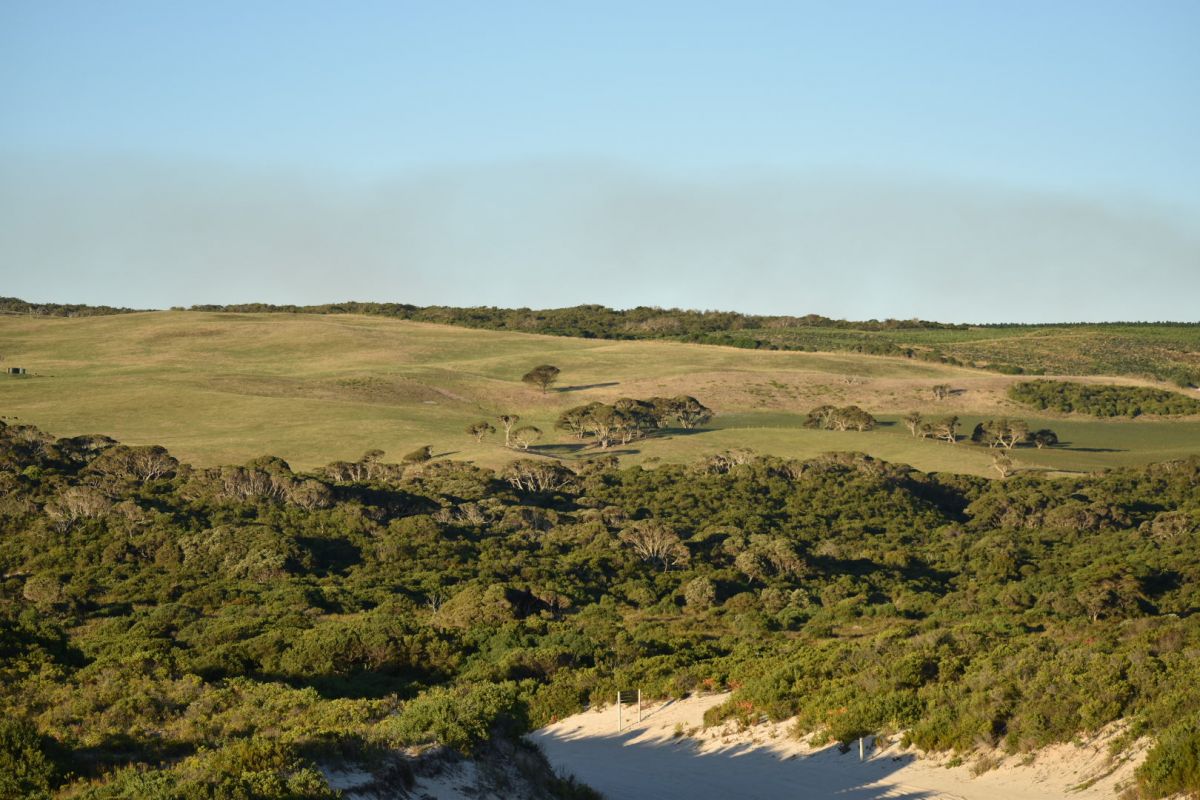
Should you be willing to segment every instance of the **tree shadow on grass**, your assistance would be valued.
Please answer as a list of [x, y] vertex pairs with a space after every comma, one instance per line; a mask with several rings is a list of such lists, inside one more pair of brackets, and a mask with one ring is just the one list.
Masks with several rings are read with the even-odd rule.
[[619, 385], [619, 381], [610, 381], [591, 384], [566, 386], [558, 387], [553, 390], [556, 392], [561, 393], [586, 390], [596, 388], [604, 388]]
[[660, 429], [656, 434], [645, 438], [652, 439], [669, 439], [678, 436], [688, 436], [695, 435], [715, 430], [738, 430], [736, 428], [699, 427], [687, 429], [680, 427], [672, 427], [668, 428]]
[[578, 453], [588, 448], [589, 444], [586, 442], [574, 442], [570, 443], [560, 443], [537, 445], [531, 445], [529, 449], [525, 452], [536, 455], [559, 457]]

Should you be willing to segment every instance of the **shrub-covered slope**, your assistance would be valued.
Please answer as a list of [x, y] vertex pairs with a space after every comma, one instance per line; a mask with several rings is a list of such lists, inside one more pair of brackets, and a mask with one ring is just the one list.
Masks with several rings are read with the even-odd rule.
[[[657, 697], [725, 686], [739, 690], [723, 714], [799, 716], [802, 726], [839, 739], [901, 730], [925, 748], [969, 748], [984, 741], [1027, 750], [1123, 719], [1161, 742], [1141, 774], [1146, 796], [1200, 785], [1188, 755], [1196, 749], [1200, 690], [1200, 459], [1068, 479], [994, 481], [914, 470], [850, 453], [794, 462], [734, 452], [689, 466], [619, 469], [613, 460], [590, 462], [575, 472], [549, 460], [520, 460], [497, 472], [447, 460], [406, 467], [372, 460], [302, 475], [272, 457], [237, 466], [194, 470], [155, 447], [128, 447], [99, 436], [54, 440], [32, 427], [0, 427], [0, 731], [0, 797], [82, 791], [85, 796], [323, 797], [329, 792], [313, 761], [342, 758], [370, 763], [397, 746], [436, 741], [468, 753], [632, 686]], [[580, 790], [564, 783], [546, 790], [564, 797]]]
[[1067, 413], [1074, 412], [1099, 417], [1135, 417], [1145, 414], [1168, 415], [1183, 415], [1200, 414], [1200, 400], [1175, 392], [1144, 387], [1092, 384], [1064, 381], [1038, 380], [1014, 384], [1009, 389], [1009, 396], [1018, 402], [1042, 410], [1048, 409]]

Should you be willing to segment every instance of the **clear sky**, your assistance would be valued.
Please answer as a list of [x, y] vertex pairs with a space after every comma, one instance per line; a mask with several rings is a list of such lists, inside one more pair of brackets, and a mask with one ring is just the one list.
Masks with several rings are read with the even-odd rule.
[[853, 317], [920, 317], [959, 321], [1200, 318], [1200, 2], [871, 2], [687, 3], [107, 2], [5, 1], [0, 15], [0, 293], [40, 300], [160, 307], [207, 302], [322, 302], [351, 299], [471, 305], [643, 304]]

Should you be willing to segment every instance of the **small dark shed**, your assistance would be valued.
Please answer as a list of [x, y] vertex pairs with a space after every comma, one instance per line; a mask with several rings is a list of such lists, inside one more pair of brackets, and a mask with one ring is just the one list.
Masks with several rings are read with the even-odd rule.
[[8, 374], [19, 375], [26, 374], [26, 369], [22, 367], [8, 367], [7, 370]]

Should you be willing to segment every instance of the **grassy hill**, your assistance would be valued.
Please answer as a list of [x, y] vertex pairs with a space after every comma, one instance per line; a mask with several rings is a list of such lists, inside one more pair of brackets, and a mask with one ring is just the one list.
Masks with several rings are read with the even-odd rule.
[[[831, 450], [857, 450], [924, 469], [987, 473], [991, 453], [982, 448], [913, 439], [896, 420], [912, 408], [931, 416], [959, 414], [968, 433], [977, 420], [1005, 413], [1057, 431], [1065, 444], [1054, 450], [1021, 450], [1018, 465], [1056, 470], [1085, 470], [1152, 461], [1200, 452], [1200, 419], [1106, 421], [1048, 415], [1036, 418], [1006, 397], [1007, 387], [1019, 378], [926, 361], [846, 352], [825, 353], [752, 350], [656, 340], [614, 341], [471, 329], [364, 315], [155, 312], [79, 318], [0, 317], [0, 350], [7, 366], [25, 366], [32, 375], [0, 381], [0, 413], [63, 435], [104, 433], [128, 442], [162, 444], [195, 464], [237, 463], [267, 453], [283, 456], [297, 468], [308, 468], [380, 447], [392, 458], [429, 443], [437, 454], [495, 466], [514, 457], [492, 439], [478, 444], [462, 431], [469, 422], [511, 412], [546, 431], [539, 453], [573, 460], [594, 454], [552, 427], [560, 410], [594, 400], [691, 393], [718, 413], [708, 430], [641, 441], [613, 451], [630, 460], [689, 461], [702, 454], [740, 446], [779, 456], [805, 457]], [[868, 433], [835, 433], [802, 428], [804, 413], [819, 403], [859, 404], [885, 423]], [[518, 380], [529, 367], [546, 361], [563, 369], [559, 384], [545, 395]], [[933, 401], [931, 386], [949, 383], [957, 392], [945, 401]]]
[[669, 309], [643, 306], [624, 310], [591, 305], [552, 309], [427, 306], [393, 303], [344, 302], [311, 306], [276, 306], [260, 303], [226, 306], [197, 306], [191, 310], [206, 311], [337, 314], [358, 313], [475, 328], [603, 339], [661, 339], [756, 349], [815, 351], [844, 351], [904, 357], [1015, 374], [1119, 375], [1165, 381], [1183, 387], [1200, 385], [1200, 323], [1146, 322], [973, 325], [916, 320], [838, 320], [812, 314], [800, 317], [741, 314], [736, 312]]

